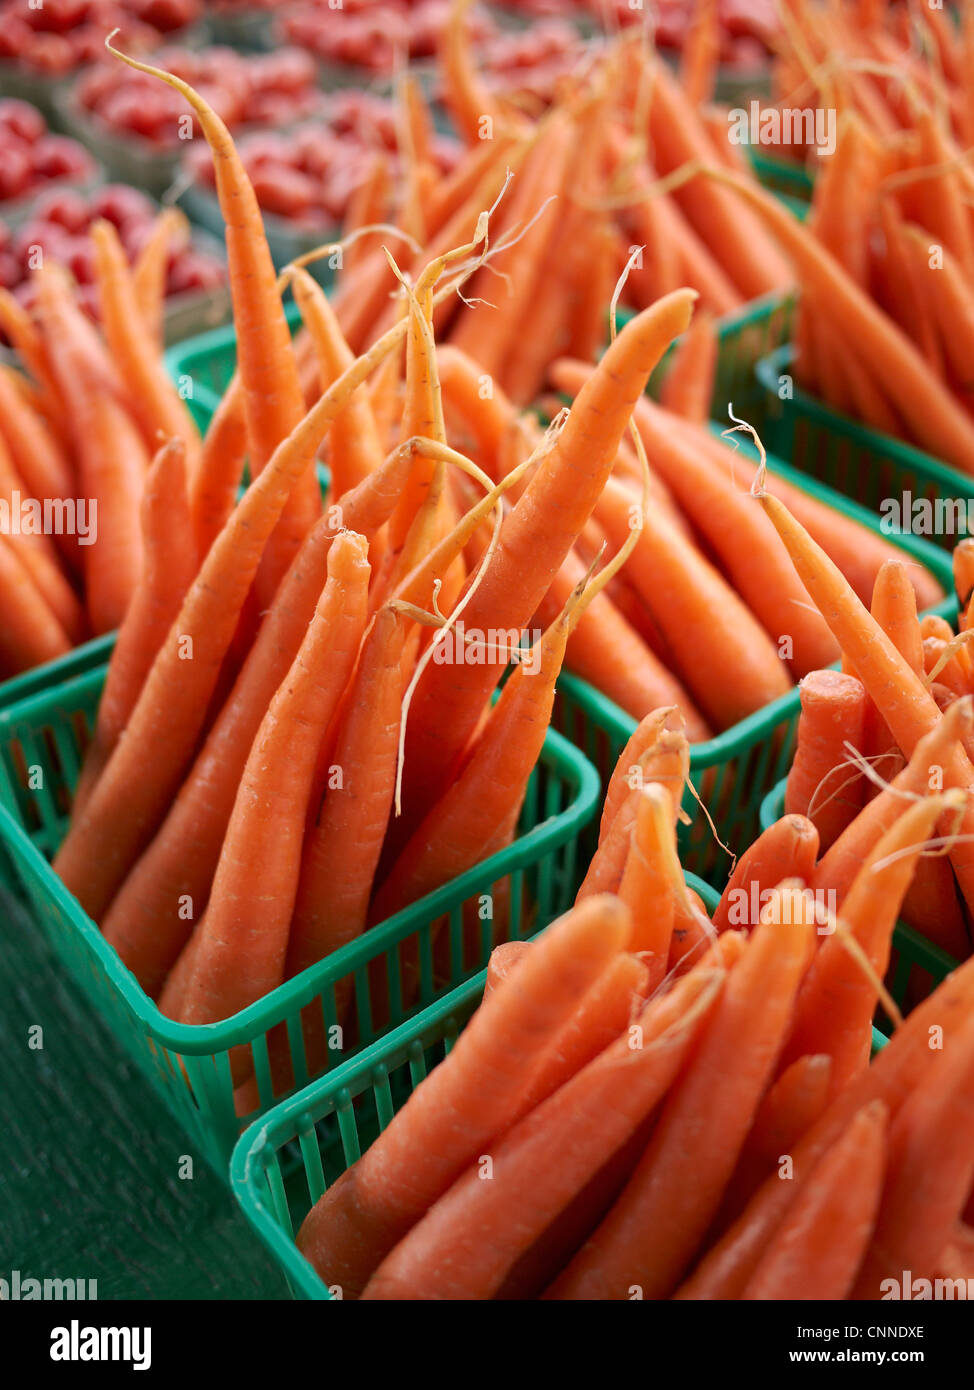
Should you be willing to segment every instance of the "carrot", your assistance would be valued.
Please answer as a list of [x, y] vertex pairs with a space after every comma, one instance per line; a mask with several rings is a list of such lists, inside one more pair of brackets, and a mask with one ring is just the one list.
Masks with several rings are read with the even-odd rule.
[[454, 0], [442, 34], [439, 58], [442, 67], [445, 103], [456, 127], [467, 144], [474, 145], [478, 140], [493, 140], [495, 130], [502, 135], [508, 122], [499, 104], [476, 71], [466, 27], [466, 14], [473, 0]]
[[952, 558], [955, 586], [960, 611], [959, 630], [964, 631], [970, 626], [972, 617], [971, 606], [971, 598], [974, 593], [974, 538], [963, 538], [954, 549]]
[[576, 899], [603, 891], [618, 891], [623, 875], [644, 786], [656, 782], [667, 794], [670, 820], [675, 824], [681, 801], [683, 788], [689, 776], [689, 746], [684, 734], [664, 729], [643, 760], [640, 775], [609, 828], [600, 840]]
[[476, 441], [476, 460], [495, 482], [502, 476], [500, 469], [501, 452], [506, 432], [514, 417], [513, 407], [496, 383], [483, 371], [478, 363], [453, 345], [449, 343], [437, 348], [437, 363], [444, 404], [454, 409]]
[[[633, 404], [672, 337], [687, 326], [694, 294], [679, 290], [629, 322], [608, 349], [596, 373], [579, 394], [566, 423], [503, 524], [496, 550], [463, 615], [466, 627], [484, 632], [500, 627], [522, 628], [530, 619], [598, 499], [626, 427]], [[409, 816], [423, 815], [449, 781], [483, 708], [486, 696], [500, 675], [502, 662], [482, 665], [428, 666], [418, 686], [411, 711], [405, 758], [412, 770], [405, 805]]]
[[91, 229], [102, 323], [105, 338], [147, 448], [154, 451], [162, 440], [174, 437], [182, 438], [190, 468], [194, 468], [199, 449], [199, 436], [191, 415], [166, 373], [160, 354], [148, 336], [140, 317], [134, 284], [125, 252], [114, 225], [104, 220], [97, 220]]
[[[904, 754], [911, 755], [920, 738], [941, 720], [940, 710], [922, 682], [857, 598], [839, 571], [776, 499], [765, 494], [760, 500], [788, 548], [799, 575], [858, 674]], [[974, 772], [961, 747], [947, 749], [943, 770], [945, 785], [974, 791]], [[974, 856], [965, 842], [957, 844], [950, 856], [966, 901], [974, 903]], [[974, 830], [974, 803], [965, 808], [959, 826], [964, 835]]]
[[911, 341], [872, 301], [797, 219], [767, 193], [723, 171], [718, 178], [730, 184], [758, 213], [797, 265], [806, 293], [829, 305], [834, 323], [849, 343], [886, 385], [918, 441], [925, 448], [966, 471], [974, 473], [974, 425], [950, 391], [933, 374]]
[[164, 324], [166, 277], [170, 252], [188, 237], [188, 226], [185, 215], [179, 208], [166, 207], [157, 215], [132, 267], [132, 279], [135, 298], [142, 324], [150, 339], [157, 349], [161, 350], [164, 344]]
[[696, 0], [692, 19], [688, 28], [681, 53], [680, 83], [688, 101], [696, 109], [713, 98], [718, 66], [720, 42], [720, 26], [716, 0]]
[[629, 490], [609, 478], [595, 510], [612, 543], [621, 546], [630, 532], [632, 516], [642, 514], [641, 534], [627, 563], [627, 576], [656, 619], [676, 658], [677, 671], [708, 721], [719, 730], [728, 727], [789, 690], [792, 682], [773, 642], [727, 582], [681, 534], [651, 510], [643, 511]]
[[621, 808], [635, 788], [644, 783], [647, 760], [654, 750], [663, 728], [668, 726], [675, 732], [682, 727], [681, 714], [674, 706], [664, 706], [651, 711], [642, 718], [619, 755], [608, 781], [604, 797], [599, 833], [600, 845], [610, 830]]
[[74, 814], [83, 805], [125, 728], [152, 663], [178, 613], [197, 569], [186, 489], [186, 449], [181, 438], [173, 438], [158, 451], [149, 472], [141, 505], [144, 570], [120, 629], [101, 696], [93, 736], [86, 753], [74, 799]]
[[819, 1119], [829, 1101], [829, 1080], [831, 1072], [831, 1059], [828, 1054], [804, 1054], [782, 1070], [763, 1098], [745, 1147], [743, 1158], [752, 1158], [763, 1165], [762, 1180], [770, 1166], [789, 1151], [809, 1127]]
[[[304, 416], [303, 396], [259, 206], [247, 173], [225, 124], [204, 99], [180, 78], [127, 56], [107, 43], [108, 50], [132, 68], [165, 82], [190, 103], [213, 153], [217, 195], [225, 225], [229, 277], [237, 345], [237, 360], [243, 386], [251, 470], [257, 475]], [[280, 527], [262, 563], [259, 601], [264, 608], [321, 506], [314, 471], [309, 469], [297, 478]]]
[[[288, 930], [296, 895], [308, 799], [319, 744], [340, 696], [345, 673], [328, 660], [331, 639], [345, 600], [344, 586], [350, 569], [367, 567], [367, 540], [351, 531], [336, 538], [329, 551], [329, 576], [293, 664], [267, 709], [244, 767], [205, 913], [198, 926], [193, 970], [179, 1013], [180, 1021], [196, 1024], [214, 1022], [233, 1014], [267, 993], [283, 980]], [[269, 860], [260, 848], [272, 839], [275, 853]], [[165, 989], [159, 1007], [167, 1012]]]
[[[4, 368], [0, 373], [0, 418], [2, 422], [2, 434], [9, 448], [18, 472], [24, 480], [32, 496], [41, 499], [70, 497], [73, 487], [72, 470], [54, 435], [38, 414], [30, 409], [17, 389], [12, 375]], [[77, 554], [73, 540], [65, 538], [66, 559]]]
[[[886, 974], [893, 930], [917, 860], [940, 814], [957, 799], [950, 794], [928, 797], [910, 806], [876, 844], [843, 899], [839, 913], [839, 930], [822, 944], [799, 993], [791, 1030], [783, 1055], [784, 1066], [807, 1053], [827, 1053], [832, 1059], [830, 1086], [833, 1097], [868, 1063], [871, 1045], [871, 1023], [877, 1002], [877, 982]], [[845, 930], [860, 949], [856, 956], [850, 953]], [[872, 967], [873, 976], [866, 975], [863, 959]]]
[[689, 420], [703, 424], [709, 419], [716, 372], [718, 342], [712, 314], [702, 310], [694, 318], [687, 332], [677, 344], [662, 384], [660, 402], [667, 409]]
[[75, 646], [87, 639], [89, 630], [85, 611], [57, 559], [52, 556], [46, 548], [30, 544], [36, 537], [15, 533], [10, 539], [21, 563], [28, 573], [33, 584], [63, 629], [70, 643]]
[[521, 1103], [521, 1113], [526, 1114], [548, 1099], [622, 1034], [634, 1021], [649, 995], [649, 975], [645, 965], [629, 951], [615, 956], [596, 979], [565, 1023], [557, 1032], [535, 1076], [525, 1088]]
[[530, 949], [530, 941], [513, 940], [496, 946], [491, 953], [487, 969], [483, 1002], [507, 981]]
[[331, 758], [341, 773], [341, 784], [327, 791], [323, 808], [309, 829], [303, 852], [300, 882], [288, 945], [287, 976], [294, 976], [363, 932], [374, 879], [393, 801], [403, 681], [402, 660], [407, 624], [392, 608], [384, 607], [376, 616], [365, 640]]
[[961, 1215], [974, 1174], [974, 1021], [969, 1021], [937, 1058], [924, 1085], [917, 1087], [895, 1116], [890, 1129], [887, 1175], [873, 1237], [851, 1294], [855, 1299], [876, 1298], [888, 1291], [887, 1280], [899, 1287], [905, 1270], [920, 1278], [932, 1276], [936, 1260]]
[[[573, 673], [590, 682], [629, 715], [638, 719], [649, 709], [668, 704], [677, 706], [684, 719], [688, 737], [697, 743], [711, 737], [711, 731], [681, 684], [655, 656], [648, 645], [603, 591], [597, 595], [581, 615], [569, 638], [565, 663]], [[543, 625], [551, 623], [585, 573], [586, 565], [573, 550], [569, 554], [536, 612], [536, 620]]]
[[[363, 384], [356, 390], [332, 423], [328, 444], [332, 498], [339, 498], [381, 465], [384, 455], [370, 404]], [[353, 364], [355, 358], [343, 337], [335, 315], [322, 289], [305, 270], [297, 269], [291, 273], [291, 285], [304, 322], [312, 337], [320, 365], [322, 390], [326, 388]]]
[[366, 227], [383, 221], [390, 203], [392, 194], [392, 182], [389, 159], [384, 151], [375, 151], [363, 178], [353, 189], [349, 197], [342, 226], [343, 237], [348, 243], [343, 249], [342, 269], [347, 272], [357, 267], [380, 243], [379, 235], [375, 233], [354, 237], [355, 233]]
[[808, 816], [817, 828], [820, 850], [826, 851], [855, 817], [862, 805], [864, 790], [861, 774], [849, 764], [845, 749], [846, 742], [859, 752], [863, 753], [866, 706], [866, 695], [861, 683], [853, 677], [831, 670], [811, 671], [800, 683], [801, 712], [798, 725], [796, 750], [786, 783], [785, 812]]
[[921, 638], [917, 614], [916, 596], [910, 579], [908, 566], [902, 561], [892, 559], [885, 562], [877, 574], [870, 611], [897, 649], [906, 659], [917, 674], [921, 673], [923, 666]]
[[[267, 468], [254, 480], [205, 558], [180, 615], [151, 670], [131, 720], [129, 737], [119, 744], [81, 817], [71, 827], [58, 855], [58, 869], [95, 917], [100, 916], [126, 873], [160, 823], [192, 756], [220, 670], [270, 533], [279, 518], [295, 480], [310, 468], [323, 434], [356, 387], [402, 337], [398, 326], [348, 369], [319, 400], [288, 439], [279, 446]], [[345, 526], [368, 535], [388, 518], [413, 455], [411, 441], [345, 499], [342, 516]], [[169, 757], [158, 761], [148, 777], [139, 750], [143, 738], [153, 740], [164, 730]], [[192, 662], [181, 658], [185, 650], [196, 652]], [[99, 845], [97, 866], [88, 850]]]
[[[713, 227], [720, 227], [720, 235], [712, 238], [713, 254], [746, 299], [784, 288], [791, 283], [792, 273], [783, 252], [727, 187], [721, 187], [700, 173], [675, 190], [673, 196], [699, 234], [706, 237]], [[714, 158], [709, 139], [687, 97], [661, 60], [654, 63], [652, 94], [648, 132], [660, 172], [665, 174], [692, 161], [705, 165]], [[777, 237], [782, 246], [788, 247], [783, 238]], [[740, 189], [746, 186], [742, 179]]]
[[811, 1169], [861, 1107], [876, 1099], [885, 1102], [894, 1117], [907, 1097], [922, 1083], [938, 1054], [930, 1050], [931, 1027], [940, 1031], [949, 1050], [969, 1017], [974, 991], [974, 961], [957, 968], [929, 998], [918, 1004], [865, 1071], [834, 1100], [823, 1116], [792, 1150], [793, 1181], [783, 1183], [776, 1173], [767, 1179], [746, 1210], [709, 1251], [675, 1296], [681, 1299], [737, 1298], [754, 1270], [770, 1238], [798, 1193]]
[[48, 359], [42, 332], [23, 306], [7, 289], [0, 289], [0, 325], [36, 384], [49, 425], [59, 424], [66, 419], [65, 404], [62, 400]]
[[480, 1153], [517, 1119], [524, 1085], [529, 1084], [554, 1036], [613, 956], [625, 948], [629, 932], [628, 912], [612, 898], [601, 898], [583, 904], [549, 927], [526, 955], [510, 985], [494, 993], [476, 1013], [443, 1064], [432, 1071], [365, 1154], [320, 1199], [298, 1232], [298, 1247], [330, 1285], [340, 1285], [346, 1298], [357, 1297], [387, 1254]]
[[205, 907], [246, 760], [268, 707], [295, 658], [325, 583], [328, 563], [340, 567], [344, 588], [340, 624], [333, 625], [331, 658], [336, 679], [350, 676], [366, 620], [368, 567], [347, 550], [330, 560], [333, 532], [324, 516], [312, 529], [286, 575], [234, 685], [163, 822], [121, 886], [102, 923], [103, 934], [151, 997], [155, 998]]
[[225, 525], [234, 507], [242, 476], [247, 449], [247, 431], [240, 378], [234, 375], [213, 416], [203, 441], [196, 469], [191, 473], [188, 481], [192, 521], [198, 555], [202, 561]]
[[70, 650], [71, 645], [63, 629], [31, 580], [10, 537], [0, 532], [0, 590], [4, 619], [0, 627], [0, 668], [9, 676], [60, 657]]
[[739, 963], [731, 971], [715, 1009], [709, 1017], [689, 1065], [668, 1096], [646, 1152], [606, 1219], [548, 1292], [547, 1298], [628, 1298], [636, 1285], [646, 1299], [669, 1295], [701, 1241], [717, 1209], [771, 1071], [790, 1016], [792, 1003], [812, 947], [812, 926], [805, 920], [802, 895], [783, 885], [752, 936]]
[[643, 956], [649, 968], [650, 989], [655, 991], [666, 975], [673, 924], [674, 898], [667, 862], [676, 860], [672, 802], [669, 792], [658, 784], [652, 783], [640, 792], [631, 841], [618, 892], [620, 898], [633, 913], [634, 930], [631, 949]]
[[556, 679], [563, 660], [571, 617], [567, 612], [541, 637], [536, 654], [530, 653], [530, 662], [520, 659], [455, 780], [413, 832], [376, 897], [372, 920], [382, 920], [476, 864], [483, 857], [484, 847], [500, 826], [515, 822], [550, 721]]
[[105, 391], [103, 362], [91, 353], [91, 330], [71, 298], [66, 283], [55, 266], [46, 265], [37, 275], [39, 313], [57, 385], [72, 422], [80, 467], [80, 484], [83, 494], [98, 505], [98, 539], [84, 548], [86, 602], [92, 629], [97, 636], [120, 625], [137, 586], [142, 564], [139, 506], [148, 457], [135, 425], [112, 391]]
[[718, 1002], [723, 974], [693, 972], [669, 994], [647, 1005], [635, 1026], [637, 1032], [622, 1036], [510, 1131], [492, 1148], [490, 1181], [484, 1181], [480, 1163], [467, 1169], [375, 1271], [362, 1296], [366, 1300], [412, 1297], [463, 1299], [491, 1298], [517, 1260], [569, 1204], [613, 1152], [623, 1145], [670, 1087], [694, 1039]]
[[874, 1228], [882, 1188], [886, 1154], [887, 1107], [880, 1101], [872, 1101], [861, 1109], [816, 1165], [771, 1241], [741, 1294], [743, 1300], [806, 1300], [843, 1299], [848, 1297]]
[[789, 813], [769, 826], [746, 850], [733, 870], [713, 916], [715, 930], [722, 933], [728, 926], [755, 925], [772, 889], [787, 877], [808, 883], [812, 877], [819, 848], [818, 833], [813, 823], [804, 816]]

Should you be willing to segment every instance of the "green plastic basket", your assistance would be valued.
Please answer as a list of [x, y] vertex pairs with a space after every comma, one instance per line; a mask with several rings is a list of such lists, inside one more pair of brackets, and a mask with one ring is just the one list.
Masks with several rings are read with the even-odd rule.
[[[924, 997], [958, 966], [958, 961], [905, 923], [899, 922], [894, 933], [890, 964], [886, 982], [892, 996], [905, 1013], [912, 1002]], [[761, 808], [761, 829], [765, 830], [784, 814], [785, 794], [784, 778], [764, 799]], [[881, 1027], [888, 1029], [890, 1020], [883, 1018]]]
[[[736, 855], [743, 851], [759, 832], [761, 801], [786, 773], [790, 765], [800, 704], [797, 687], [713, 739], [691, 746], [690, 779], [709, 811], [723, 843]], [[552, 724], [588, 756], [605, 783], [637, 723], [633, 718], [588, 683], [565, 673], [559, 682]], [[712, 883], [723, 884], [729, 861], [688, 789], [683, 802], [691, 823], [680, 827], [681, 858], [685, 868]], [[952, 622], [957, 614], [950, 560], [941, 550], [916, 536], [892, 535], [889, 540], [928, 568], [945, 588], [946, 596], [932, 611]], [[770, 471], [844, 514], [878, 533], [878, 519], [861, 507], [775, 459], [769, 458]], [[740, 447], [752, 457], [756, 456], [744, 443]]]
[[[425, 1077], [450, 1049], [482, 998], [486, 971], [350, 1062], [275, 1107], [241, 1136], [231, 1160], [231, 1185], [244, 1214], [284, 1274], [294, 1297], [318, 1301], [337, 1298], [297, 1248], [294, 1237], [308, 1212], [325, 1190], [364, 1152]], [[718, 898], [717, 891], [688, 874], [688, 880], [712, 913]], [[874, 1029], [874, 1051], [887, 1040]]]
[[[761, 412], [768, 449], [790, 460], [797, 469], [878, 512], [882, 501], [908, 492], [918, 499], [968, 499], [972, 494], [974, 479], [913, 446], [869, 428], [835, 412], [801, 389], [793, 387], [791, 398], [780, 400], [779, 379], [789, 374], [795, 350], [787, 342], [758, 361], [755, 372], [766, 403]], [[930, 538], [942, 549], [951, 551], [958, 538], [954, 533]]]
[[753, 147], [749, 152], [750, 162], [762, 186], [787, 199], [808, 204], [811, 199], [814, 189], [814, 175], [803, 165], [795, 161], [767, 156]]
[[[275, 1025], [286, 1024], [296, 1087], [309, 1080], [299, 1011], [313, 1001], [330, 1030], [337, 1022], [336, 992], [340, 981], [353, 978], [358, 1024], [356, 1047], [328, 1053], [331, 1068], [444, 996], [484, 968], [492, 944], [493, 922], [479, 920], [483, 894], [509, 893], [510, 936], [523, 937], [535, 932], [572, 903], [584, 866], [578, 855], [578, 834], [594, 813], [599, 792], [598, 776], [582, 756], [555, 733], [549, 733], [528, 789], [517, 838], [510, 846], [225, 1021], [204, 1027], [180, 1024], [164, 1018], [47, 863], [62, 839], [87, 731], [91, 728], [106, 673], [103, 667], [82, 674], [57, 689], [42, 691], [0, 712], [0, 845], [8, 854], [39, 929], [125, 1049], [142, 1068], [203, 1155], [223, 1174], [241, 1126], [274, 1103], [266, 1038]], [[260, 1100], [249, 1115], [236, 1115], [228, 1054], [231, 1048], [250, 1044]], [[383, 962], [390, 995], [385, 1023], [377, 1023], [369, 962]], [[405, 1001], [401, 968], [406, 950], [420, 962], [417, 998]], [[470, 926], [472, 915], [478, 918], [477, 941]]]

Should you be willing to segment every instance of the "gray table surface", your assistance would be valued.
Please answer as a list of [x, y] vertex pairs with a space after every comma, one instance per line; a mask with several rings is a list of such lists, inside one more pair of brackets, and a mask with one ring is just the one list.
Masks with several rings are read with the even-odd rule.
[[[192, 1180], [178, 1177], [180, 1155], [193, 1154], [190, 1143], [37, 937], [27, 911], [0, 887], [0, 1097], [0, 1279], [19, 1269], [21, 1277], [96, 1279], [99, 1299], [256, 1299], [288, 1297], [284, 1281], [244, 1219], [226, 1185], [198, 1158]], [[30, 1048], [28, 1040], [37, 1024], [43, 1029], [43, 1048]]]

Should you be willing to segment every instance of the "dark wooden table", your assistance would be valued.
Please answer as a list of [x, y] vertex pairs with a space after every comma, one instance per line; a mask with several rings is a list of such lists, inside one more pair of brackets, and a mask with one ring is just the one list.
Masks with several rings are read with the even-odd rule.
[[[0, 1127], [0, 1279], [19, 1269], [21, 1277], [96, 1279], [99, 1299], [256, 1299], [288, 1297], [284, 1281], [243, 1218], [227, 1186], [195, 1155], [192, 1179], [179, 1178], [180, 1156], [194, 1154], [190, 1143], [36, 936], [28, 913], [0, 887], [0, 1089], [3, 1111]], [[43, 1048], [30, 1047], [31, 1029], [43, 1028]]]

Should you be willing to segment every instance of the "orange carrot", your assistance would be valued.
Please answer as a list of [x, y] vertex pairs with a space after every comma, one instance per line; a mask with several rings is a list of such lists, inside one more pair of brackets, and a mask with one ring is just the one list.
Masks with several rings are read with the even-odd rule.
[[12, 675], [61, 656], [70, 650], [70, 643], [63, 629], [33, 584], [10, 537], [0, 532], [0, 592], [4, 616], [0, 629], [0, 669], [7, 675]]
[[[193, 969], [179, 1013], [180, 1021], [196, 1024], [219, 1021], [261, 997], [283, 980], [288, 930], [296, 896], [307, 807], [318, 747], [341, 693], [345, 673], [328, 661], [331, 638], [345, 600], [342, 579], [344, 569], [367, 566], [367, 540], [352, 531], [335, 538], [329, 553], [329, 576], [295, 661], [267, 709], [245, 764], [205, 913], [198, 926]], [[275, 853], [270, 859], [260, 851], [271, 838]], [[167, 1011], [165, 990], [159, 1006]]]
[[808, 883], [812, 876], [818, 852], [818, 833], [813, 823], [804, 816], [792, 814], [784, 816], [769, 827], [748, 847], [733, 870], [713, 916], [714, 928], [721, 933], [729, 926], [755, 925], [771, 890], [785, 878], [794, 878]]
[[494, 948], [488, 962], [483, 1002], [506, 982], [530, 949], [530, 942], [515, 940], [502, 943]]
[[483, 1181], [482, 1159], [460, 1177], [376, 1270], [362, 1296], [365, 1300], [405, 1298], [491, 1298], [515, 1262], [569, 1204], [613, 1152], [623, 1145], [669, 1088], [694, 1039], [716, 1005], [724, 976], [716, 972], [693, 972], [669, 994], [647, 1005], [635, 1026], [639, 1030], [617, 1040], [502, 1138], [490, 1153], [491, 1181]]
[[346, 1298], [356, 1298], [382, 1260], [473, 1160], [518, 1118], [521, 1094], [542, 1061], [552, 1039], [612, 957], [625, 948], [629, 932], [628, 912], [612, 898], [595, 898], [556, 922], [535, 942], [517, 970], [518, 989], [500, 989], [487, 1000], [461, 1034], [446, 1063], [433, 1070], [367, 1152], [320, 1198], [298, 1233], [298, 1247], [330, 1285], [340, 1285]]
[[[734, 967], [683, 1076], [669, 1094], [649, 1146], [625, 1189], [598, 1230], [548, 1292], [548, 1298], [606, 1298], [625, 1300], [638, 1285], [644, 1298], [667, 1297], [695, 1252], [715, 1214], [767, 1082], [790, 1017], [793, 1000], [812, 947], [812, 927], [804, 918], [803, 898], [788, 887], [781, 888], [756, 928], [739, 963]], [[694, 1173], [693, 1183], [685, 1181], [688, 1170]]]
[[885, 1164], [887, 1109], [882, 1101], [874, 1101], [863, 1107], [816, 1165], [774, 1236], [741, 1294], [743, 1300], [809, 1300], [842, 1299], [848, 1297], [872, 1234], [881, 1195]]
[[660, 397], [663, 406], [686, 419], [703, 424], [709, 419], [716, 373], [718, 342], [712, 315], [703, 310], [695, 316], [687, 332], [677, 345], [663, 381]]
[[827, 850], [861, 809], [865, 789], [861, 775], [848, 761], [845, 746], [846, 742], [861, 754], [864, 749], [866, 695], [861, 683], [853, 677], [831, 670], [812, 671], [800, 684], [801, 714], [799, 719], [796, 750], [786, 785], [784, 811], [809, 817], [816, 827], [821, 852]]
[[186, 450], [182, 439], [174, 438], [158, 451], [148, 474], [141, 505], [144, 570], [120, 629], [99, 704], [94, 732], [86, 753], [74, 800], [74, 814], [84, 804], [124, 729], [156, 655], [180, 609], [197, 568], [186, 488]]
[[143, 326], [156, 348], [161, 351], [164, 344], [164, 325], [166, 274], [170, 252], [188, 238], [188, 226], [185, 215], [179, 208], [169, 207], [163, 209], [155, 219], [146, 240], [143, 244], [132, 268], [132, 278], [135, 298]]

